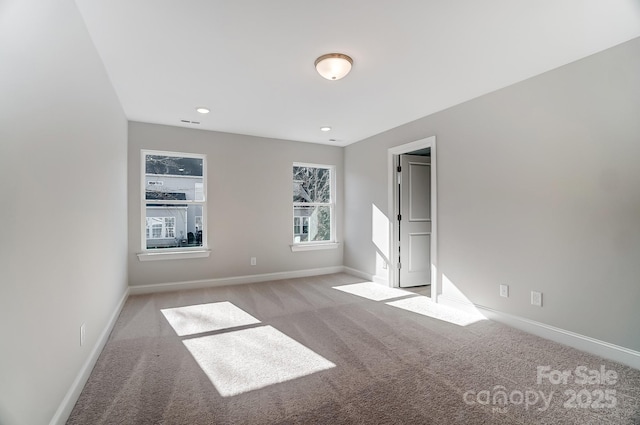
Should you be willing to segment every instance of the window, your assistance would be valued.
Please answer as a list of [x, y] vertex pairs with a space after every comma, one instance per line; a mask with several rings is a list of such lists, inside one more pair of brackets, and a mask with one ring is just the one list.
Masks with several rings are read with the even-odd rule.
[[294, 163], [293, 168], [293, 244], [307, 244], [335, 242], [334, 215], [334, 185], [335, 175], [334, 167], [330, 166], [310, 164], [302, 164]]
[[163, 238], [162, 225], [160, 224], [154, 224], [152, 227], [152, 231], [153, 235], [152, 238], [159, 239], [159, 238]]
[[170, 239], [175, 238], [175, 217], [146, 217], [146, 239]]
[[142, 151], [142, 210], [144, 229], [142, 244], [143, 251], [160, 250], [186, 251], [206, 247], [205, 229], [206, 207], [206, 159], [205, 155], [152, 151]]
[[308, 241], [308, 236], [309, 218], [307, 217], [294, 216], [294, 241], [297, 242]]
[[175, 217], [164, 217], [164, 237], [167, 238], [175, 238]]

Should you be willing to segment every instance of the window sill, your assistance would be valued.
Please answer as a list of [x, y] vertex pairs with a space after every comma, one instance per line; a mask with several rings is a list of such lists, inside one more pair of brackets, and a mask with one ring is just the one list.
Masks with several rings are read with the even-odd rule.
[[207, 249], [202, 249], [200, 250], [187, 250], [179, 251], [157, 252], [143, 252], [137, 254], [139, 261], [143, 262], [148, 261], [171, 260], [181, 259], [204, 258], [209, 257], [211, 251]]
[[300, 244], [296, 244], [290, 245], [292, 252], [305, 251], [324, 250], [331, 249], [335, 249], [339, 247], [340, 243], [336, 242], [331, 242], [329, 243], [316, 243]]

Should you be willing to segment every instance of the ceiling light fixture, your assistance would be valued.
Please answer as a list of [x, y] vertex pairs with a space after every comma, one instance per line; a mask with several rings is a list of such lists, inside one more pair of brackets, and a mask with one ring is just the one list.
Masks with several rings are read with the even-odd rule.
[[315, 60], [315, 66], [318, 73], [324, 78], [330, 80], [338, 80], [346, 76], [351, 70], [353, 62], [352, 58], [344, 54], [338, 53], [330, 53], [321, 56]]
[[331, 129], [332, 128], [328, 126], [324, 126], [320, 128], [321, 131], [326, 132], [330, 131]]
[[205, 107], [198, 107], [197, 106], [196, 111], [202, 114], [206, 114], [210, 112], [210, 109], [209, 109]]

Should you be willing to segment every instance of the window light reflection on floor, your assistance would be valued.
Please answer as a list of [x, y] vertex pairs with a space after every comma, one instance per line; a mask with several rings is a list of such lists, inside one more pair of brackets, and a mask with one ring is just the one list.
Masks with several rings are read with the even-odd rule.
[[397, 288], [392, 288], [371, 282], [365, 282], [361, 283], [332, 287], [337, 290], [375, 301], [382, 301], [391, 299], [404, 297], [403, 299], [387, 302], [387, 305], [461, 326], [465, 326], [483, 320], [487, 319], [477, 311], [465, 311], [455, 308], [435, 303], [428, 297], [416, 295], [415, 293]]
[[160, 310], [179, 337], [188, 336], [182, 342], [221, 395], [227, 397], [281, 383], [335, 367], [334, 364], [271, 326], [255, 326], [262, 322], [230, 302], [227, 301], [164, 309]]
[[435, 303], [429, 298], [423, 295], [385, 303], [388, 305], [399, 308], [433, 318], [461, 326], [465, 326], [483, 320], [487, 319], [479, 313], [466, 312], [458, 309]]
[[261, 323], [260, 321], [243, 310], [239, 308], [229, 301], [194, 305], [182, 307], [163, 309], [161, 311], [167, 320], [179, 336], [184, 336], [208, 332]]
[[225, 398], [302, 377], [337, 366], [269, 325], [256, 327], [183, 340], [183, 343], [218, 391]]
[[333, 287], [333, 289], [339, 290], [350, 294], [366, 298], [375, 301], [379, 301], [408, 296], [410, 295], [414, 295], [414, 293], [397, 288], [393, 288], [372, 282], [364, 282], [362, 283], [352, 284]]

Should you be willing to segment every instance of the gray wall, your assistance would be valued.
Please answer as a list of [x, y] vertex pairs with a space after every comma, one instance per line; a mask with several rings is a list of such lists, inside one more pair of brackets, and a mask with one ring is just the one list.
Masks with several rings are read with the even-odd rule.
[[[336, 166], [337, 184], [337, 238], [342, 241], [343, 149], [336, 147], [182, 128], [169, 126], [131, 122], [129, 128], [129, 280], [130, 286], [221, 278], [341, 266], [343, 261], [342, 245], [339, 249], [303, 252], [292, 252], [290, 248], [292, 241], [292, 166], [294, 162], [309, 162]], [[148, 149], [207, 154], [208, 171], [208, 240], [212, 251], [209, 258], [139, 262], [136, 254], [140, 252], [141, 213], [140, 190], [140, 149]], [[257, 257], [257, 266], [250, 266], [250, 257]]]
[[[126, 271], [126, 166], [127, 122], [121, 107], [74, 2], [70, 0], [39, 1], [25, 0], [5, 0], [0, 5], [0, 159], [2, 241], [0, 249], [0, 421], [3, 425], [48, 424], [79, 372], [127, 288]], [[86, 343], [79, 347], [79, 330], [82, 323], [87, 325]]]
[[[375, 249], [371, 239], [371, 209], [373, 203], [387, 214], [387, 148], [433, 135], [437, 136], [439, 269], [471, 302], [640, 351], [640, 308], [640, 164], [640, 38], [624, 44], [547, 73], [348, 146], [345, 151], [345, 265], [374, 275], [375, 271]], [[531, 289], [544, 292], [542, 309], [529, 304]], [[498, 284], [510, 284], [510, 299], [499, 298]]]

